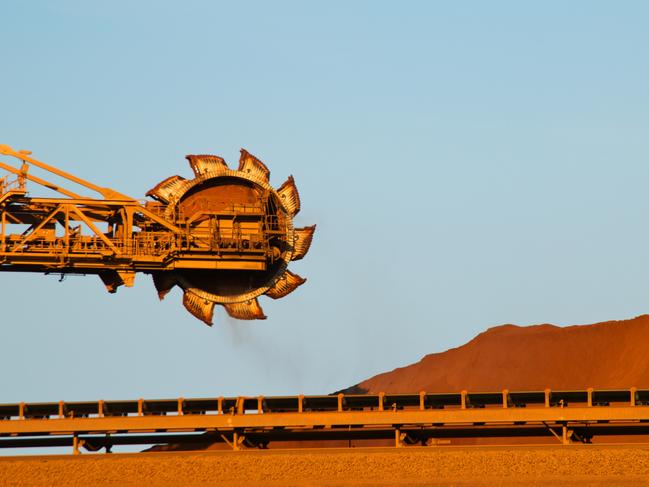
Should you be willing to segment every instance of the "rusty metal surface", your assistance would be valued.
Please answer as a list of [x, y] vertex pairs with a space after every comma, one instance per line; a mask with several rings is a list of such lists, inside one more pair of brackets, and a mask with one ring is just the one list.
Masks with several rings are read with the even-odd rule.
[[[215, 304], [223, 305], [231, 316], [241, 319], [261, 319], [265, 317], [257, 298], [266, 294], [273, 298], [283, 297], [305, 281], [286, 269], [290, 261], [302, 258], [309, 249], [315, 226], [295, 230], [292, 220], [300, 208], [300, 199], [292, 176], [276, 191], [269, 183], [270, 170], [259, 160], [243, 149], [237, 170], [230, 169], [222, 158], [212, 155], [187, 155], [194, 179], [172, 176], [162, 181], [146, 194], [154, 200], [144, 203], [109, 188], [103, 188], [30, 157], [29, 151], [15, 151], [7, 145], [0, 145], [0, 155], [13, 157], [22, 163], [19, 168], [0, 162], [7, 175], [0, 178], [0, 271], [88, 274], [97, 274], [110, 292], [115, 292], [119, 286], [132, 286], [137, 272], [152, 274], [160, 300], [176, 285], [184, 291], [183, 303], [188, 311], [207, 324], [211, 324]], [[100, 194], [102, 198], [89, 198], [31, 174], [31, 166]], [[35, 183], [63, 195], [59, 198], [32, 197], [27, 192], [27, 182]]]

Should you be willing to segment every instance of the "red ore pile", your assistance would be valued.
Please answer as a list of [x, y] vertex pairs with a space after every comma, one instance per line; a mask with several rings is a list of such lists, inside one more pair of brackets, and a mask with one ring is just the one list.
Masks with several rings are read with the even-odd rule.
[[412, 392], [457, 392], [464, 389], [469, 391], [538, 390], [549, 388], [556, 390], [603, 389], [649, 388], [649, 314], [627, 320], [561, 327], [548, 324], [529, 326], [503, 325], [488, 329], [464, 345], [444, 352], [427, 355], [417, 363], [375, 376], [343, 391], [347, 393]]

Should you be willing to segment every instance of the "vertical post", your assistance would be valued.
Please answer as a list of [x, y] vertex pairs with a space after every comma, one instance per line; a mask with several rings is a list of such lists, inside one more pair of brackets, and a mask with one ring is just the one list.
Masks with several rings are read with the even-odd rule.
[[23, 402], [22, 401], [19, 405], [19, 419], [25, 419], [25, 403]]
[[591, 387], [587, 389], [587, 405], [588, 407], [592, 407], [593, 403], [593, 388]]
[[401, 441], [401, 435], [399, 427], [395, 427], [395, 446], [396, 448], [400, 448], [402, 446]]
[[65, 408], [64, 401], [60, 400], [62, 401], [59, 401], [58, 414], [59, 419], [64, 418], [65, 414]]
[[544, 390], [545, 398], [545, 407], [550, 407], [551, 391], [551, 389], [547, 388]]
[[69, 206], [65, 204], [65, 223], [64, 242], [65, 250], [66, 254], [70, 252], [70, 235], [69, 231], [70, 229]]
[[339, 393], [337, 397], [338, 397], [338, 412], [342, 412], [343, 410], [343, 399], [344, 395], [343, 393]]
[[222, 396], [218, 398], [218, 403], [217, 407], [218, 409], [217, 413], [219, 414], [223, 414], [223, 400], [224, 398]]
[[232, 446], [233, 450], [238, 451], [239, 449], [239, 436], [237, 431], [234, 431], [233, 434], [233, 441]]
[[509, 393], [508, 389], [503, 389], [502, 392], [502, 407], [504, 408], [508, 408], [509, 404]]
[[79, 440], [78, 435], [79, 434], [75, 433], [73, 435], [73, 455], [78, 455], [80, 454], [79, 447]]
[[304, 395], [302, 394], [301, 393], [298, 397], [298, 413], [302, 413], [303, 412], [304, 400]]
[[132, 239], [133, 235], [133, 213], [134, 209], [127, 206], [126, 210], [125, 233], [124, 232], [125, 247], [129, 254], [133, 254], [134, 250], [132, 245], [133, 241]]
[[5, 213], [3, 210], [1, 213], [1, 236], [0, 247], [0, 251], [4, 252], [5, 248], [5, 240], [6, 222], [6, 218]]
[[564, 445], [568, 445], [571, 443], [569, 431], [566, 424], [564, 424], [562, 428], [562, 440]]
[[467, 405], [467, 392], [466, 390], [462, 390], [461, 393], [461, 409], [466, 409]]
[[419, 406], [420, 410], [424, 410], [425, 408], [425, 402], [426, 392], [424, 391], [420, 391], [419, 396], [420, 401], [419, 402]]
[[244, 414], [245, 412], [245, 405], [244, 407], [245, 402], [245, 398], [240, 396], [238, 397], [237, 398], [237, 414]]
[[378, 411], [384, 411], [384, 399], [385, 393], [383, 392], [379, 392], [378, 397], [379, 395]]
[[636, 407], [636, 395], [637, 389], [636, 387], [632, 387], [630, 390], [630, 406], [634, 407], [635, 405]]
[[259, 395], [257, 399], [257, 408], [258, 414], [262, 414], [263, 412], [263, 405], [264, 397], [263, 395]]
[[98, 417], [104, 417], [104, 411], [105, 401], [103, 400], [99, 400], [98, 405]]
[[21, 166], [20, 172], [18, 175], [18, 179], [19, 189], [22, 191], [26, 191], [26, 178], [29, 170], [29, 166], [25, 160], [23, 158], [23, 162]]
[[143, 416], [144, 404], [143, 405], [144, 401], [142, 397], [138, 401], [138, 416]]
[[183, 411], [184, 403], [184, 399], [183, 397], [179, 397], [177, 403], [177, 413], [179, 416], [184, 415], [184, 409]]

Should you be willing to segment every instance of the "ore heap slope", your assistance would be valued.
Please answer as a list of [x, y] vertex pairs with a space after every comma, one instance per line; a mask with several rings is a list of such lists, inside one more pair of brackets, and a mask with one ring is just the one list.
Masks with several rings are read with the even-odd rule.
[[[288, 263], [306, 256], [316, 227], [294, 228], [293, 219], [300, 209], [300, 198], [292, 176], [276, 190], [269, 183], [270, 171], [260, 160], [242, 149], [238, 169], [230, 169], [222, 158], [214, 155], [187, 155], [194, 177], [189, 180], [177, 175], [165, 179], [146, 194], [154, 201], [141, 202], [111, 189], [98, 186], [32, 158], [29, 151], [15, 151], [7, 145], [0, 145], [0, 155], [13, 157], [22, 162], [20, 169], [0, 161], [0, 168], [9, 173], [0, 179], [0, 271], [98, 275], [112, 294], [121, 285], [132, 286], [136, 272], [150, 273], [161, 300], [176, 285], [183, 290], [183, 304], [190, 313], [211, 326], [215, 304], [222, 305], [232, 318], [247, 320], [266, 318], [257, 298], [262, 295], [275, 299], [282, 298], [304, 283], [304, 279], [288, 270]], [[101, 198], [84, 197], [31, 173], [32, 166], [97, 193]], [[27, 180], [65, 196], [36, 198], [26, 193]]]

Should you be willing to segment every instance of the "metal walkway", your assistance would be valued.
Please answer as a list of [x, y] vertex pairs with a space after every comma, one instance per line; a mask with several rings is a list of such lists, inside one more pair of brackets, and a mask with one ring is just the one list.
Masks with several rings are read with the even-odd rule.
[[220, 397], [216, 398], [145, 400], [0, 404], [0, 448], [70, 446], [76, 454], [82, 446], [92, 452], [104, 448], [108, 451], [115, 445], [224, 442], [235, 450], [247, 447], [266, 448], [270, 443], [283, 441], [389, 439], [398, 447], [412, 444], [427, 445], [446, 438], [505, 437], [554, 437], [565, 445], [574, 442], [590, 443], [593, 437], [604, 435], [649, 435], [649, 390], [603, 390], [512, 392], [506, 390], [492, 393], [440, 393], [306, 396], [266, 397]]

